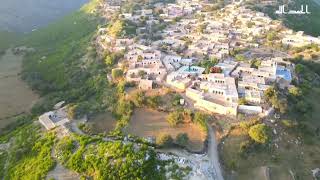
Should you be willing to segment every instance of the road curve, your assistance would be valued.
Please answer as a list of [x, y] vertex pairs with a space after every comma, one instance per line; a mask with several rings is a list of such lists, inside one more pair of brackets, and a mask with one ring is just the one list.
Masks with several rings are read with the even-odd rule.
[[209, 124], [208, 126], [208, 156], [209, 160], [213, 167], [213, 169], [215, 173], [215, 180], [224, 180], [222, 173], [220, 164], [219, 160], [219, 156], [217, 143], [214, 130], [212, 128]]

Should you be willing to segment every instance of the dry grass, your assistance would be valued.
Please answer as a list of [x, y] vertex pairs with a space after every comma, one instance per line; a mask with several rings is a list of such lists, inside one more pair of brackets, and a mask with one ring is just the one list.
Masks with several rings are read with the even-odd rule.
[[196, 151], [201, 151], [203, 147], [203, 143], [207, 134], [203, 133], [199, 127], [193, 124], [182, 124], [177, 127], [170, 127], [166, 120], [167, 113], [153, 110], [145, 109], [138, 109], [135, 110], [128, 127], [125, 132], [132, 134], [143, 137], [156, 137], [160, 134], [164, 133], [169, 134], [174, 138], [180, 133], [187, 133], [189, 137], [190, 141], [187, 147], [191, 150]]
[[92, 126], [93, 133], [107, 133], [111, 131], [115, 128], [116, 124], [116, 120], [112, 115], [111, 113], [107, 112], [96, 115], [93, 119], [90, 119], [88, 123], [91, 128]]

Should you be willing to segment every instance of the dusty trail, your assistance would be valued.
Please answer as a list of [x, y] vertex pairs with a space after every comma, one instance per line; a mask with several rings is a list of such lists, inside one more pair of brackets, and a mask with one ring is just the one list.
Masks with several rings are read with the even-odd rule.
[[209, 160], [213, 167], [213, 169], [215, 173], [216, 180], [222, 180], [225, 178], [223, 178], [220, 164], [219, 160], [219, 156], [217, 144], [215, 135], [213, 130], [211, 126], [208, 125], [208, 156]]

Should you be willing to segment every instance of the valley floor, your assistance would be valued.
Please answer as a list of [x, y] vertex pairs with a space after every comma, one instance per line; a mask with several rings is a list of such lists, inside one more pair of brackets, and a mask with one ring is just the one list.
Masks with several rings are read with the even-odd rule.
[[0, 59], [1, 66], [0, 67], [0, 129], [8, 125], [12, 120], [8, 117], [13, 117], [28, 111], [38, 98], [37, 94], [31, 90], [25, 82], [21, 80], [19, 75], [21, 70], [22, 56], [13, 54], [12, 50], [7, 50], [6, 52]]

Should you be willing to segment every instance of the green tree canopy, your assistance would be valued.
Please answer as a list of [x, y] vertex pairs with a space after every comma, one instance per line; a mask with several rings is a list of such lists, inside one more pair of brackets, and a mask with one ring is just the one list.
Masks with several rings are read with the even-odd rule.
[[179, 133], [176, 138], [176, 143], [181, 146], [186, 146], [188, 144], [189, 138], [187, 134], [185, 133]]
[[118, 69], [112, 69], [112, 78], [115, 80], [119, 80], [123, 75], [123, 71], [122, 70], [117, 68]]
[[268, 127], [264, 124], [259, 124], [255, 125], [251, 127], [250, 128], [248, 134], [249, 132], [249, 135], [255, 142], [263, 144], [267, 143], [270, 139], [270, 134], [269, 130], [270, 131]]
[[156, 144], [162, 147], [167, 147], [171, 146], [173, 142], [173, 138], [168, 134], [162, 134], [158, 136], [156, 140]]
[[121, 20], [116, 20], [114, 23], [110, 24], [108, 31], [108, 34], [113, 37], [115, 37], [115, 38], [120, 36], [124, 28], [124, 22]]

